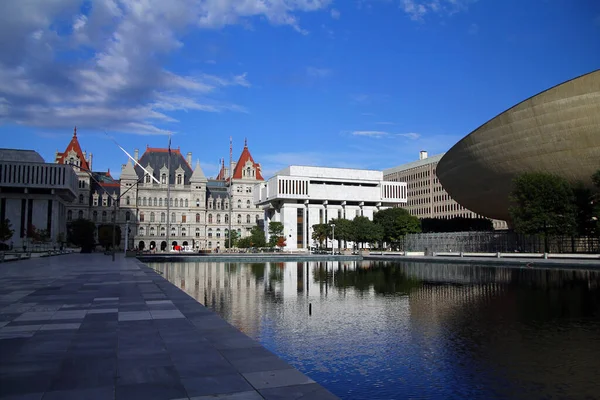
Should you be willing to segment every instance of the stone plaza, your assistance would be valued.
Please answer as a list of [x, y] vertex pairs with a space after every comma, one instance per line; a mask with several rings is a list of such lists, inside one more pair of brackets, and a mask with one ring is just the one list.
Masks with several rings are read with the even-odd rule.
[[118, 257], [114, 263], [104, 254], [72, 254], [48, 258], [37, 258], [0, 264], [0, 399], [38, 400], [63, 399], [264, 399], [336, 399], [331, 393], [244, 334], [166, 280], [159, 274], [136, 259]]

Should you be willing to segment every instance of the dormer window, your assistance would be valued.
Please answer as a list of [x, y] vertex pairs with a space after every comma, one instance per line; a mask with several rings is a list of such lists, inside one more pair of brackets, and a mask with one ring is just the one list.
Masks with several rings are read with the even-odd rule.
[[166, 174], [162, 174], [161, 177], [161, 182], [162, 184], [166, 184], [167, 183], [166, 178]]
[[178, 174], [177, 177], [177, 184], [180, 185], [182, 184], [183, 178], [181, 174]]
[[151, 183], [151, 178], [149, 174], [146, 174], [145, 177], [145, 183]]

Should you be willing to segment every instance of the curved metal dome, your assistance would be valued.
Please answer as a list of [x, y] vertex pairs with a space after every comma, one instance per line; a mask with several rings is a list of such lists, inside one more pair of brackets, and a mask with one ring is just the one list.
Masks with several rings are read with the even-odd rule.
[[592, 186], [591, 175], [600, 168], [600, 69], [555, 86], [516, 105], [487, 122], [462, 139], [446, 153], [437, 166], [437, 175], [444, 189], [461, 205], [475, 212], [490, 218], [508, 220], [509, 197], [513, 178], [524, 172], [545, 172], [561, 176], [572, 182], [581, 181], [588, 186]]

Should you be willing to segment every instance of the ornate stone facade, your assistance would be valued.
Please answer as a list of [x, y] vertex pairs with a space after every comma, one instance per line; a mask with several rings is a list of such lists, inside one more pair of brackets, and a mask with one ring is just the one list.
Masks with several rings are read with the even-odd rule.
[[[91, 171], [91, 153], [88, 158], [81, 150], [75, 133], [65, 152], [57, 153], [56, 162], [73, 165], [80, 178], [78, 198], [68, 208], [68, 219], [85, 218], [93, 220], [98, 225], [112, 222], [112, 215], [116, 212], [116, 221], [123, 231], [120, 247], [125, 245], [125, 231], [129, 232], [127, 248], [139, 248], [166, 251], [177, 245], [186, 246], [195, 249], [223, 249], [230, 229], [237, 231], [240, 237], [247, 236], [253, 227], [262, 223], [262, 210], [253, 204], [253, 186], [263, 180], [260, 164], [254, 162], [246, 143], [238, 161], [232, 163], [233, 173], [223, 164], [216, 179], [207, 179], [198, 160], [192, 169], [192, 152], [183, 157], [180, 149], [147, 148], [140, 158], [138, 149], [133, 152], [138, 165], [129, 160], [122, 167], [120, 179], [115, 181], [108, 172]], [[150, 177], [139, 165], [143, 166], [154, 178]]]

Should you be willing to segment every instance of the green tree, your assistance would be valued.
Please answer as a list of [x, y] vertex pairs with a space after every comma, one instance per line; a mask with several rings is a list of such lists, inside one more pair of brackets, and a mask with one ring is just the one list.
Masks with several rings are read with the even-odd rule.
[[583, 183], [579, 182], [573, 188], [575, 210], [576, 230], [576, 234], [584, 236], [595, 235], [597, 222], [593, 219], [594, 215], [594, 207], [592, 190], [584, 186]]
[[269, 222], [268, 230], [269, 234], [269, 241], [268, 245], [272, 248], [277, 246], [281, 237], [285, 241], [284, 234], [283, 236], [284, 227], [282, 223], [277, 221]]
[[81, 248], [81, 253], [88, 253], [92, 251], [95, 245], [94, 234], [96, 228], [94, 222], [86, 219], [78, 219], [68, 224], [67, 240], [76, 246]]
[[352, 221], [342, 218], [337, 218], [330, 221], [329, 225], [335, 224], [335, 232], [332, 231], [332, 235], [335, 234], [335, 238], [334, 239], [338, 240], [338, 249], [342, 240], [344, 243], [344, 248], [346, 248], [347, 244], [346, 242], [351, 240], [352, 230]]
[[229, 248], [229, 235], [231, 235], [231, 246], [232, 248], [236, 247], [239, 239], [239, 235], [237, 231], [233, 230], [229, 231], [229, 229], [225, 234], [225, 248]]
[[0, 241], [4, 242], [9, 240], [13, 237], [14, 231], [12, 227], [11, 223], [9, 219], [5, 219], [1, 221], [0, 222]]
[[378, 242], [382, 239], [383, 235], [383, 229], [381, 226], [374, 223], [366, 217], [362, 216], [356, 216], [352, 221], [352, 233], [351, 235], [352, 239], [358, 246], [360, 249], [366, 243], [373, 243]]
[[266, 247], [266, 242], [264, 230], [259, 226], [257, 225], [252, 228], [252, 229], [250, 233], [251, 243], [251, 247], [261, 248], [262, 247]]
[[241, 248], [246, 249], [252, 247], [252, 237], [250, 236], [249, 236], [242, 238], [238, 239], [237, 244], [238, 248]]
[[555, 235], [571, 235], [575, 229], [575, 211], [573, 190], [567, 181], [563, 178], [544, 173], [535, 172], [523, 174], [514, 179], [514, 189], [510, 196], [511, 205], [509, 211], [511, 219], [517, 232], [527, 234], [543, 234], [545, 241], [545, 251], [549, 251], [548, 238]]
[[[98, 241], [100, 245], [104, 247], [107, 251], [112, 248], [113, 238], [113, 224], [102, 224], [98, 229]], [[119, 245], [121, 238], [121, 229], [117, 224], [115, 231], [115, 244]]]
[[406, 210], [402, 208], [390, 208], [376, 212], [373, 217], [373, 222], [382, 227], [383, 231], [382, 239], [388, 244], [393, 247], [397, 247], [400, 240], [407, 234], [421, 232], [421, 222], [417, 217], [413, 216]]
[[331, 226], [328, 224], [316, 224], [311, 227], [313, 228], [312, 239], [317, 241], [319, 243], [319, 247], [321, 248], [323, 247], [323, 243], [329, 236], [330, 238], [331, 232], [330, 234]]

